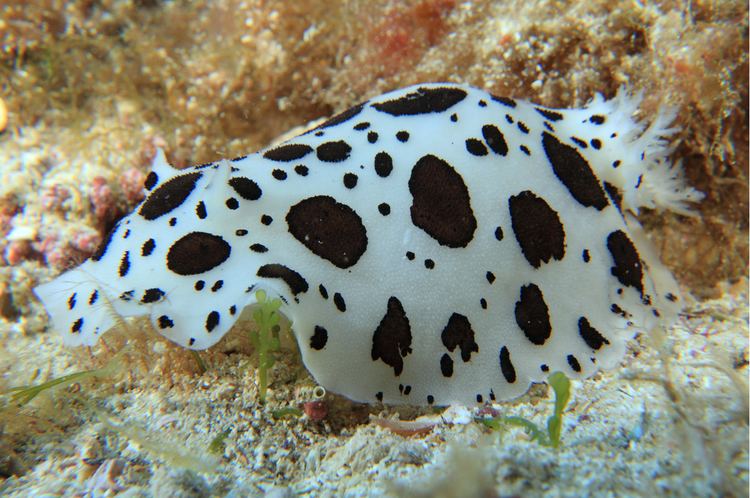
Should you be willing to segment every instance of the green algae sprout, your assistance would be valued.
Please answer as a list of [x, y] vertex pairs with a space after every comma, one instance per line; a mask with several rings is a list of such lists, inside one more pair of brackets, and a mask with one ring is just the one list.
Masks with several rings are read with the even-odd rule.
[[536, 424], [529, 420], [522, 417], [514, 416], [502, 416], [479, 420], [486, 426], [494, 430], [498, 430], [505, 425], [513, 425], [521, 427], [530, 435], [532, 441], [536, 441], [541, 445], [555, 448], [559, 447], [561, 436], [563, 412], [570, 398], [570, 381], [564, 373], [560, 372], [554, 372], [548, 376], [548, 382], [555, 394], [555, 399], [554, 412], [547, 420], [547, 430], [540, 429]]
[[280, 350], [280, 315], [278, 311], [282, 303], [280, 299], [269, 299], [264, 291], [260, 290], [256, 292], [257, 307], [253, 312], [253, 319], [258, 327], [249, 333], [250, 340], [258, 359], [258, 389], [260, 402], [265, 403], [268, 384], [268, 371], [273, 365], [275, 361], [274, 352]]

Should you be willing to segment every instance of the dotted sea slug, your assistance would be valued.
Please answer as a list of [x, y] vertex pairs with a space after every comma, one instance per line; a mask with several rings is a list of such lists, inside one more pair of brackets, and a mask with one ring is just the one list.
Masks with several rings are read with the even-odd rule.
[[148, 195], [135, 211], [121, 220], [88, 262], [35, 289], [66, 344], [89, 345], [115, 324], [110, 309], [123, 316], [149, 315], [159, 333], [185, 347], [202, 350], [215, 344], [230, 328], [260, 288], [284, 300], [283, 313], [290, 318], [306, 367], [323, 387], [358, 401], [421, 404], [473, 403], [513, 398], [557, 369], [573, 377], [586, 377], [621, 360], [628, 337], [673, 320], [682, 305], [675, 281], [654, 256], [633, 214], [642, 206], [687, 213], [686, 202], [701, 199], [667, 160], [670, 116], [658, 115], [648, 129], [631, 118], [638, 102], [623, 93], [609, 102], [598, 96], [583, 109], [549, 109], [457, 84], [431, 83], [401, 89], [359, 104], [284, 144], [248, 156], [182, 170], [171, 169], [160, 151], [144, 185]]

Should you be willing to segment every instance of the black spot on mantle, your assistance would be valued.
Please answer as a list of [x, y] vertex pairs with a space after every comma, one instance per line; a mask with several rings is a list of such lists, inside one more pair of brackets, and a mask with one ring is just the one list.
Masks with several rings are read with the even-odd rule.
[[503, 346], [500, 351], [499, 356], [499, 360], [501, 371], [504, 377], [508, 383], [514, 383], [516, 380], [516, 372], [512, 362], [510, 358], [510, 353], [507, 347]]
[[565, 253], [565, 232], [557, 212], [552, 209], [544, 199], [527, 190], [509, 198], [509, 208], [513, 231], [525, 258], [535, 268], [539, 268], [542, 263], [548, 263], [551, 259], [562, 260]]
[[413, 197], [412, 205], [410, 210], [413, 223], [442, 245], [453, 248], [466, 247], [472, 239], [477, 226], [477, 222], [472, 211], [468, 189], [461, 176], [450, 164], [432, 155], [426, 155], [419, 159], [413, 168], [409, 182], [409, 190]]
[[265, 264], [260, 267], [256, 274], [258, 277], [269, 278], [277, 278], [283, 280], [290, 289], [293, 295], [306, 292], [308, 290], [309, 286], [306, 280], [297, 272], [281, 264]]
[[314, 328], [314, 333], [311, 337], [310, 342], [310, 348], [317, 350], [322, 350], [326, 346], [328, 338], [328, 332], [324, 327], [316, 325]]
[[425, 114], [445, 111], [464, 99], [468, 95], [463, 89], [447, 87], [429, 88], [420, 87], [417, 90], [397, 99], [372, 104], [372, 107], [379, 111], [396, 116]]
[[403, 370], [403, 359], [412, 352], [411, 347], [412, 338], [409, 321], [401, 303], [397, 298], [392, 296], [388, 300], [386, 312], [373, 335], [373, 344], [371, 352], [371, 357], [373, 361], [381, 360], [393, 368], [395, 376], [399, 376]]
[[466, 150], [471, 154], [478, 157], [485, 156], [489, 153], [485, 145], [479, 140], [475, 138], [466, 139], [465, 144]]
[[256, 182], [246, 177], [233, 177], [227, 182], [235, 191], [241, 197], [246, 200], [256, 200], [260, 198], [262, 194], [262, 191]]
[[585, 317], [580, 317], [578, 321], [579, 334], [580, 336], [588, 346], [595, 350], [599, 349], [605, 344], [611, 344], [598, 330], [591, 326], [587, 318]]
[[563, 119], [563, 115], [561, 113], [547, 109], [536, 107], [535, 110], [540, 114], [551, 121], [558, 121]]
[[343, 269], [354, 265], [364, 253], [367, 247], [367, 239], [366, 230], [361, 218], [355, 211], [345, 204], [339, 203], [331, 196], [315, 196], [303, 200], [291, 207], [286, 217], [289, 232], [301, 243], [316, 255], [331, 262], [336, 266]]
[[441, 356], [440, 362], [440, 366], [441, 372], [444, 377], [448, 378], [452, 377], [454, 369], [454, 363], [451, 357], [446, 353]]
[[195, 172], [178, 176], [171, 179], [162, 184], [150, 194], [141, 206], [139, 214], [147, 220], [154, 220], [180, 206], [195, 188], [196, 182], [201, 178], [202, 174]]
[[502, 133], [495, 125], [484, 125], [482, 128], [482, 134], [487, 144], [493, 152], [502, 156], [506, 155], [509, 149]]
[[517, 104], [516, 103], [513, 99], [507, 97], [501, 96], [491, 95], [491, 99], [494, 101], [504, 105], [511, 108], [515, 108]]
[[176, 241], [170, 248], [167, 255], [167, 267], [172, 271], [180, 275], [194, 275], [208, 271], [218, 266], [229, 258], [231, 251], [231, 246], [220, 236], [204, 232], [191, 232]]
[[575, 200], [585, 207], [593, 207], [600, 211], [609, 205], [602, 186], [588, 163], [576, 149], [562, 143], [553, 135], [547, 132], [543, 132], [542, 144], [546, 154], [558, 179], [563, 183]]
[[348, 158], [352, 149], [349, 144], [342, 140], [326, 142], [317, 147], [316, 152], [318, 159], [324, 162], [342, 162]]
[[638, 290], [642, 298], [644, 293], [643, 282], [643, 270], [638, 252], [635, 246], [623, 231], [618, 230], [609, 234], [607, 238], [607, 247], [614, 261], [614, 265], [611, 269], [611, 274], [617, 278], [619, 282], [626, 286], [632, 287]]
[[529, 341], [536, 345], [543, 345], [551, 334], [551, 327], [548, 308], [544, 300], [542, 290], [536, 285], [531, 283], [520, 288], [520, 300], [516, 302], [515, 309], [515, 316], [517, 324], [522, 330]]
[[444, 345], [449, 351], [453, 352], [457, 346], [460, 347], [461, 357], [464, 362], [469, 362], [472, 352], [478, 352], [479, 348], [474, 338], [474, 332], [467, 317], [457, 313], [453, 313], [450, 318], [441, 335], [441, 339]]
[[288, 162], [300, 159], [314, 150], [309, 145], [303, 144], [285, 144], [269, 150], [264, 153], [263, 157], [270, 160], [281, 162]]
[[141, 303], [147, 304], [159, 301], [165, 294], [165, 292], [158, 288], [150, 288], [143, 292]]
[[374, 160], [374, 167], [376, 172], [379, 176], [384, 178], [389, 176], [393, 169], [393, 162], [391, 156], [387, 152], [381, 151], [376, 154]]

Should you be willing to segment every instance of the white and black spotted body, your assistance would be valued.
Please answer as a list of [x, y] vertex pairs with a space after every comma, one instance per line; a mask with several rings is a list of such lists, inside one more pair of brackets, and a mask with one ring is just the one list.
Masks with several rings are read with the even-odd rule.
[[392, 92], [356, 106], [285, 144], [242, 158], [181, 170], [171, 169], [160, 154], [147, 181], [148, 197], [132, 214], [121, 220], [96, 254], [81, 266], [36, 289], [68, 343], [91, 344], [114, 323], [101, 301], [105, 299], [123, 316], [147, 314], [161, 334], [186, 347], [202, 350], [214, 344], [230, 329], [244, 307], [254, 303], [256, 288], [282, 297], [307, 367], [322, 386], [358, 401], [421, 404], [470, 403], [513, 398], [557, 369], [577, 378], [618, 363], [628, 338], [675, 314], [677, 293], [673, 280], [652, 278], [659, 263], [644, 256], [638, 224], [626, 215], [640, 206], [685, 209], [681, 203], [698, 197], [665, 161], [667, 150], [659, 137], [670, 132], [659, 120], [646, 131], [629, 117], [636, 105], [624, 96], [606, 103], [598, 97], [585, 109], [552, 110], [456, 84], [424, 84]]

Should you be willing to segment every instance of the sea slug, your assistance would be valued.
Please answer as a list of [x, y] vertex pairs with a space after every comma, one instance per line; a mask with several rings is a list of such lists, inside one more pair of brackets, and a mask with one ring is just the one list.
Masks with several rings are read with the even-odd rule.
[[159, 333], [186, 348], [203, 349], [213, 345], [229, 330], [260, 288], [284, 301], [283, 312], [292, 322], [305, 365], [323, 387], [358, 401], [421, 404], [478, 403], [516, 397], [555, 370], [580, 378], [618, 363], [632, 334], [672, 321], [682, 305], [675, 281], [656, 258], [633, 215], [640, 207], [665, 208], [688, 214], [687, 202], [700, 200], [700, 194], [685, 185], [678, 168], [668, 162], [669, 113], [657, 114], [648, 128], [632, 119], [638, 101], [622, 92], [609, 102], [598, 95], [582, 109], [549, 109], [458, 84], [430, 83], [401, 89], [361, 103], [284, 144], [251, 155], [180, 170], [171, 168], [160, 151], [145, 182], [147, 196], [134, 212], [120, 220], [91, 259], [36, 289], [66, 344], [91, 345], [114, 324], [113, 311], [124, 317], [148, 314]]

